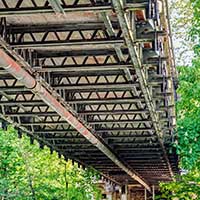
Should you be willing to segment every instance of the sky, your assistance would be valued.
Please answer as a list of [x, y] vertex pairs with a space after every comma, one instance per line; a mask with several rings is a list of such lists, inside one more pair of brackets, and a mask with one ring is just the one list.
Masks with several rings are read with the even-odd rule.
[[190, 66], [192, 61], [193, 55], [193, 49], [192, 51], [193, 46], [193, 42], [188, 37], [191, 26], [192, 14], [192, 10], [190, 7], [189, 0], [169, 0], [169, 4], [170, 10], [169, 9], [170, 15], [170, 19], [172, 30], [172, 35], [174, 50], [175, 58], [176, 62], [176, 66]]

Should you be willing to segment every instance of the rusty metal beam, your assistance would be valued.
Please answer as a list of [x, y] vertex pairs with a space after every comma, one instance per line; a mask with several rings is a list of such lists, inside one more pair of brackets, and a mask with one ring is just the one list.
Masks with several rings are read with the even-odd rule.
[[[117, 133], [121, 131], [124, 132], [141, 132], [154, 131], [154, 129], [152, 128], [103, 128], [105, 129], [101, 128], [103, 129], [96, 129], [96, 131], [94, 132], [99, 133], [112, 132], [112, 133], [116, 132]], [[39, 130], [34, 132], [38, 134], [43, 133], [64, 133], [71, 132], [69, 133], [77, 132], [76, 130], [70, 129], [65, 129], [67, 130], [61, 129], [45, 129], [43, 130]], [[24, 126], [29, 126], [29, 123], [27, 123], [25, 124], [23, 123]], [[30, 124], [34, 124], [32, 123], [30, 123]]]
[[[92, 125], [97, 124], [111, 124], [109, 125], [116, 124], [128, 124], [126, 123], [130, 124], [141, 123], [139, 124], [146, 123], [151, 123], [151, 120], [149, 119], [143, 119], [139, 120], [137, 119], [135, 120], [95, 120], [91, 121], [90, 119], [90, 121], [88, 120], [87, 122]], [[24, 125], [60, 125], [66, 123], [66, 121], [39, 121], [37, 122], [29, 122], [21, 123]]]
[[[52, 87], [58, 90], [62, 89], [64, 90], [76, 92], [95, 91], [117, 91], [132, 90], [132, 87], [139, 87], [139, 84], [137, 83], [127, 84], [129, 83], [121, 83], [109, 84], [109, 83], [107, 84], [71, 84], [66, 85], [62, 84], [52, 85]], [[1, 87], [0, 85], [0, 91], [8, 92], [12, 92], [29, 91], [28, 88], [27, 88], [23, 86], [9, 86]]]
[[[126, 140], [131, 138], [129, 137], [137, 139], [144, 138], [153, 138], [157, 137], [155, 135], [145, 134], [146, 135], [138, 134], [132, 134], [130, 135], [122, 135], [116, 136], [118, 135], [113, 135], [105, 136], [105, 138], [109, 140], [109, 139], [120, 140], [124, 139]], [[65, 136], [65, 134], [62, 138], [62, 136], [57, 136], [51, 135], [53, 136], [41, 135], [46, 139], [51, 141], [54, 140], [61, 140], [65, 141], [66, 139], [66, 141], [71, 140], [84, 140], [86, 139], [80, 136]], [[145, 152], [140, 152], [143, 153]]]
[[48, 47], [67, 46], [69, 47], [89, 45], [104, 45], [105, 43], [111, 45], [119, 44], [123, 44], [124, 43], [123, 38], [119, 37], [118, 38], [96, 39], [85, 41], [87, 40], [78, 41], [80, 40], [68, 41], [59, 41], [61, 40], [53, 41], [43, 41], [45, 42], [38, 41], [22, 42], [14, 43], [10, 43], [11, 47], [17, 49], [35, 48]]
[[[119, 115], [123, 114], [127, 115], [144, 114], [142, 113], [148, 114], [149, 112], [148, 110], [144, 109], [139, 109], [137, 110], [93, 110], [89, 110], [79, 111], [78, 113], [85, 115]], [[57, 116], [59, 115], [55, 112], [48, 111], [46, 112], [12, 112], [6, 112], [5, 115], [8, 116], [14, 117], [19, 116], [21, 117], [26, 116], [30, 117], [33, 116]], [[157, 110], [155, 111], [159, 113], [166, 112], [166, 109], [159, 109], [161, 110]], [[161, 119], [162, 122], [167, 122], [167, 120], [165, 119]]]
[[[128, 104], [133, 103], [140, 102], [144, 103], [144, 99], [143, 98], [139, 98], [133, 97], [135, 98], [129, 98], [125, 99], [121, 98], [115, 99], [116, 98], [111, 98], [105, 99], [107, 98], [101, 99], [73, 99], [67, 100], [68, 103], [73, 104], [78, 104], [76, 103], [85, 104], [90, 104], [94, 105], [99, 104]], [[29, 106], [32, 105], [40, 105], [42, 106], [47, 105], [42, 101], [38, 100], [34, 100], [32, 101], [2, 101], [1, 100], [0, 105], [18, 105], [20, 104]]]
[[107, 64], [103, 65], [85, 65], [77, 66], [73, 65], [69, 66], [49, 66], [35, 67], [33, 68], [39, 72], [74, 72], [79, 71], [77, 72], [94, 71], [107, 71], [120, 70], [124, 70], [122, 69], [133, 67], [129, 64]]
[[38, 96], [48, 105], [64, 119], [81, 134], [96, 147], [101, 151], [111, 160], [124, 171], [132, 178], [139, 182], [142, 185], [150, 191], [151, 191], [151, 189], [147, 182], [142, 178], [133, 170], [126, 164], [118, 158], [115, 154], [110, 148], [110, 147], [106, 145], [102, 139], [97, 136], [93, 129], [84, 122], [78, 118], [77, 114], [72, 110], [70, 106], [66, 105], [65, 102], [61, 103], [53, 96], [50, 93], [45, 87], [25, 70], [14, 60], [7, 54], [2, 50], [0, 50], [0, 65], [11, 74], [24, 85], [28, 88], [34, 93]]

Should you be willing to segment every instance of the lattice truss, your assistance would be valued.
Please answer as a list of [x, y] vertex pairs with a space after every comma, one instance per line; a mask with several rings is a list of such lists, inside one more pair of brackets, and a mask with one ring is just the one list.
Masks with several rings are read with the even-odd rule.
[[[1, 23], [0, 27], [1, 39], [1, 46], [8, 54], [52, 93], [58, 100], [62, 99], [67, 102], [80, 119], [95, 130], [95, 134], [126, 164], [151, 185], [163, 180], [171, 180], [170, 165], [172, 172], [177, 172], [177, 159], [175, 153], [169, 154], [170, 143], [173, 139], [174, 117], [174, 87], [173, 83], [174, 71], [166, 21], [160, 1], [134, 0], [128, 0], [123, 3], [123, 13], [127, 20], [128, 27], [134, 40], [131, 44], [134, 48], [141, 65], [140, 69], [144, 75], [145, 87], [149, 93], [150, 103], [155, 110], [150, 110], [149, 103], [144, 94], [145, 90], [141, 88], [141, 80], [132, 59], [130, 46], [127, 41], [127, 36], [123, 30], [116, 4], [108, 0], [61, 0], [59, 6], [52, 5], [52, 1], [42, 0], [0, 0], [0, 11]], [[24, 127], [32, 141], [36, 138], [42, 147], [46, 145], [64, 156], [87, 166], [92, 166], [104, 174], [121, 184], [127, 183], [134, 183], [133, 179], [129, 176], [103, 153], [86, 139], [75, 129], [71, 126], [49, 106], [11, 75], [2, 68], [0, 72], [0, 110], [2, 118], [16, 123], [18, 127]], [[161, 140], [156, 130], [156, 123], [159, 125], [163, 134]], [[158, 121], [153, 120], [153, 115], [157, 116]], [[164, 143], [164, 152], [160, 140]]]

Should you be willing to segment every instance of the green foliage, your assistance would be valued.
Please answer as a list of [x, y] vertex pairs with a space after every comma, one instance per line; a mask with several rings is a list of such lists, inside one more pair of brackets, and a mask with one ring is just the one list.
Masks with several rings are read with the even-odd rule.
[[[177, 147], [177, 152], [180, 157], [180, 167], [188, 170], [185, 175], [178, 176], [176, 182], [164, 183], [160, 183], [162, 194], [158, 199], [186, 200], [191, 200], [193, 199], [200, 200], [200, 0], [191, 0], [192, 11], [193, 11], [191, 27], [189, 27], [190, 31], [190, 37], [193, 42], [194, 46], [194, 58], [191, 67], [179, 67], [179, 84], [178, 93], [180, 97], [179, 101], [177, 103], [177, 130], [178, 142], [175, 146]], [[191, 19], [191, 15], [188, 13], [188, 19]]]
[[191, 35], [193, 39], [200, 37], [200, 19], [199, 21], [200, 17], [200, 0], [191, 0], [193, 13], [192, 27], [190, 35]]
[[24, 137], [19, 140], [16, 135], [16, 131], [11, 127], [9, 127], [8, 131], [0, 131], [0, 199], [19, 200], [44, 200], [83, 200], [100, 199], [100, 192], [95, 183], [99, 176], [96, 171], [90, 169], [84, 170], [79, 168], [77, 164], [72, 165], [71, 161], [66, 162], [63, 158], [58, 159], [57, 155], [55, 152], [51, 155], [48, 148], [44, 148], [44, 150], [40, 150], [37, 145], [30, 145], [29, 142], [28, 137]]
[[195, 54], [197, 57], [198, 62], [200, 60], [198, 59], [200, 55], [200, 0], [191, 0], [193, 10], [193, 14], [192, 27], [190, 33], [190, 35], [195, 44], [194, 49]]
[[179, 87], [178, 92], [180, 96], [180, 99], [177, 104], [177, 109], [178, 141], [177, 150], [180, 155], [181, 159], [181, 167], [187, 169], [191, 169], [195, 167], [200, 155], [200, 122], [199, 118], [200, 114], [200, 68], [198, 64], [193, 65], [192, 67], [183, 67], [179, 68], [180, 73], [179, 74]]
[[200, 168], [200, 166], [196, 164], [199, 163], [200, 157], [200, 113], [200, 55], [199, 51], [200, 39], [200, 0], [191, 0], [192, 10], [193, 11], [192, 24], [190, 35], [194, 43], [194, 54], [195, 56], [192, 63], [192, 67], [179, 67], [179, 87], [178, 92], [180, 96], [180, 99], [177, 104], [178, 136], [178, 140], [179, 142], [177, 146], [181, 159], [181, 167], [185, 168], [190, 170], [194, 168]]
[[199, 170], [194, 170], [185, 175], [181, 176], [177, 182], [172, 182], [167, 184], [165, 183], [161, 183], [161, 189], [162, 195], [158, 197], [158, 199], [162, 199], [171, 200], [171, 199], [178, 200], [190, 200], [194, 199], [199, 200], [200, 198], [200, 174]]
[[175, 146], [180, 157], [180, 167], [188, 170], [188, 173], [184, 175], [178, 177], [176, 182], [164, 183], [160, 183], [162, 195], [157, 198], [160, 199], [188, 200], [194, 199], [199, 200], [200, 198], [200, 116], [200, 66], [196, 60], [191, 67], [179, 67], [179, 85], [178, 94], [180, 95], [180, 99], [177, 103], [177, 122], [178, 142]]

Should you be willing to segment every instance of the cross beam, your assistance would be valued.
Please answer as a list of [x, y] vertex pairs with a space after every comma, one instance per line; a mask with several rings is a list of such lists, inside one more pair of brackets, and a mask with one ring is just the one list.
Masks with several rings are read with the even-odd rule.
[[[3, 9], [2, 7], [0, 10], [0, 16], [10, 16], [15, 15], [13, 16], [24, 15], [30, 15], [39, 14], [44, 13], [42, 14], [49, 13], [54, 13], [56, 9], [61, 11], [61, 9], [57, 8], [55, 8], [55, 5], [50, 6], [45, 4], [45, 2], [44, 0], [42, 7], [41, 5], [37, 5], [37, 3], [35, 2], [36, 5], [31, 7], [14, 7], [9, 7], [9, 5], [5, 4]], [[113, 9], [112, 6], [111, 1], [103, 3], [94, 4], [92, 3], [88, 3], [82, 4], [78, 2], [79, 3], [75, 3], [72, 5], [63, 4], [62, 7], [62, 12], [64, 11], [65, 13], [70, 12], [77, 12], [94, 11], [99, 12], [106, 11], [110, 11]], [[126, 9], [143, 9], [147, 7], [148, 5], [148, 1], [144, 2], [138, 3], [126, 3]], [[21, 2], [21, 3], [25, 1], [28, 1], [26, 0], [21, 0]], [[49, 0], [49, 2], [53, 2], [53, 0]], [[54, 9], [51, 7], [54, 6]]]

